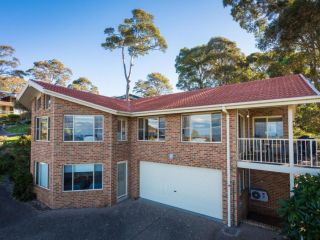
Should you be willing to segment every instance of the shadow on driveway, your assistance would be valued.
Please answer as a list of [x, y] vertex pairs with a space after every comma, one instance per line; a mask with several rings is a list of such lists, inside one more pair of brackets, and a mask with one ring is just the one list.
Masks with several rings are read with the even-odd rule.
[[220, 223], [207, 218], [156, 203], [145, 200], [137, 200], [139, 201], [127, 200], [109, 208], [73, 209], [48, 210], [44, 211], [36, 210], [29, 204], [17, 202], [11, 198], [4, 184], [0, 185], [0, 239], [4, 239], [8, 240], [13, 239], [43, 239], [47, 240], [54, 239], [123, 239], [144, 239], [148, 240], [155, 239], [175, 240], [202, 239], [257, 239], [261, 240], [268, 239], [282, 239], [274, 232], [247, 225], [242, 225], [239, 229], [239, 235], [235, 237], [226, 236], [222, 231], [224, 225]]

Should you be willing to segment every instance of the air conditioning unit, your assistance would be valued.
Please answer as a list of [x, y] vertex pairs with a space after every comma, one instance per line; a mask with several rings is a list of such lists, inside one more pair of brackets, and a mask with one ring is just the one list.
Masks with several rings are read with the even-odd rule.
[[254, 200], [258, 201], [267, 202], [268, 200], [268, 195], [266, 191], [258, 189], [251, 189], [250, 192], [251, 199]]

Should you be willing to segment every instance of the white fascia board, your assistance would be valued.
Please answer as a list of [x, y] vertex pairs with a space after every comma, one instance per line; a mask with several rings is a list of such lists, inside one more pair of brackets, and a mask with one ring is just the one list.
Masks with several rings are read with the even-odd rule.
[[316, 87], [311, 83], [310, 82], [304, 75], [300, 74], [299, 75], [308, 85], [317, 95], [320, 95], [320, 93]]

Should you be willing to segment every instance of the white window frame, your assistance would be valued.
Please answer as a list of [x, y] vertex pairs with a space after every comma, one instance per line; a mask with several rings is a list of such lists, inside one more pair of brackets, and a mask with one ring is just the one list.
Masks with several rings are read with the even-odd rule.
[[[223, 121], [222, 116], [223, 118], [222, 112], [205, 112], [203, 113], [182, 114], [181, 117], [181, 127], [180, 136], [181, 142], [185, 143], [189, 143], [206, 144], [221, 144], [223, 140], [222, 127], [222, 123]], [[214, 114], [220, 114], [221, 118], [220, 119], [221, 126], [220, 124], [220, 137], [221, 135], [220, 141], [212, 141], [212, 120], [211, 118], [210, 125], [210, 137], [211, 141], [207, 142], [192, 141], [191, 138], [191, 134], [190, 136], [190, 140], [188, 141], [183, 140], [183, 129], [187, 129], [185, 128], [183, 128], [183, 117], [186, 116], [203, 115], [207, 115], [205, 114], [209, 115]], [[192, 128], [190, 127], [190, 132], [192, 132]], [[191, 126], [191, 122], [190, 125]]]
[[[67, 143], [92, 143], [103, 142], [104, 140], [104, 115], [77, 115], [67, 114], [63, 116], [63, 141]], [[75, 133], [74, 129], [75, 125], [75, 121], [74, 120], [76, 116], [83, 117], [93, 117], [93, 136], [95, 136], [94, 132], [95, 130], [96, 129], [102, 129], [102, 139], [100, 140], [87, 141], [74, 141], [74, 133]], [[66, 141], [65, 138], [65, 134], [64, 136], [65, 129], [71, 129], [69, 128], [65, 128], [64, 125], [65, 125], [64, 120], [66, 116], [70, 116], [73, 117], [73, 128], [72, 126], [73, 132], [73, 140], [71, 141]], [[95, 127], [95, 117], [97, 116], [101, 116], [102, 118], [102, 128], [96, 128]]]
[[[137, 141], [138, 141], [145, 142], [143, 141], [150, 142], [165, 142], [166, 136], [167, 127], [166, 126], [166, 118], [163, 116], [150, 116], [146, 117], [138, 117], [137, 124]], [[139, 124], [139, 119], [143, 119], [143, 135], [145, 139], [145, 132], [146, 128], [145, 123], [145, 119], [149, 119], [147, 118], [157, 118], [158, 122], [158, 123], [157, 140], [146, 140], [148, 139], [139, 140], [139, 129], [140, 131]], [[165, 130], [165, 136], [164, 140], [160, 139], [162, 140], [159, 139], [160, 135], [160, 129], [159, 125], [160, 123], [160, 118], [164, 118], [165, 126], [165, 128], [161, 128]]]
[[[119, 161], [121, 162], [117, 162], [117, 198], [118, 200], [121, 199], [125, 198], [128, 194], [128, 161]], [[126, 168], [126, 193], [124, 195], [118, 196], [118, 165], [120, 165], [121, 164], [125, 164]]]
[[[269, 120], [270, 119], [277, 118], [281, 118], [282, 120], [283, 125], [284, 123], [284, 119], [283, 121], [284, 117], [281, 115], [273, 115], [269, 116], [256, 116], [252, 118], [252, 129], [253, 137], [255, 137], [255, 119], [263, 119], [265, 118], [266, 120], [267, 125]], [[282, 139], [284, 138], [284, 134], [285, 132], [284, 133], [285, 128], [284, 130], [284, 124], [283, 127], [283, 137], [278, 139]], [[266, 139], [269, 139], [269, 134], [267, 131], [267, 135]]]
[[[47, 116], [39, 116], [41, 117], [36, 117], [35, 120], [35, 140], [38, 142], [49, 142], [50, 140], [50, 128], [51, 130], [50, 124], [51, 126], [50, 118]], [[47, 121], [47, 138], [45, 140], [41, 140], [41, 138], [40, 136], [40, 139], [37, 139], [38, 135], [37, 133], [39, 128], [39, 135], [41, 136], [41, 127], [40, 129], [41, 123], [39, 127], [37, 125], [37, 121], [38, 123], [37, 119], [46, 119]]]
[[[117, 141], [128, 141], [128, 119], [124, 118], [118, 118], [117, 121], [117, 132], [116, 130], [117, 137]], [[119, 136], [118, 129], [118, 124], [119, 120], [121, 122], [120, 125], [121, 125], [120, 128], [120, 138], [117, 136]], [[123, 138], [122, 134], [123, 130], [124, 127], [125, 137]], [[124, 124], [125, 126], [125, 127], [123, 126]]]
[[[104, 167], [102, 163], [82, 163], [78, 164], [66, 164], [62, 165], [62, 192], [67, 192], [65, 193], [72, 192], [78, 192], [95, 191], [103, 191], [104, 187], [104, 177], [103, 179], [104, 173]], [[101, 189], [89, 189], [77, 190], [73, 190], [74, 186], [74, 166], [77, 165], [98, 165], [98, 164], [102, 166], [102, 184]], [[64, 167], [67, 166], [72, 166], [72, 190], [64, 190]], [[95, 171], [93, 171], [93, 179], [95, 179]], [[93, 184], [95, 184], [94, 182]]]
[[[49, 164], [44, 162], [39, 162], [35, 162], [34, 173], [34, 180], [35, 185], [39, 187], [44, 189], [49, 190], [49, 185], [50, 183], [49, 178], [50, 180], [49, 175]], [[47, 165], [48, 167], [48, 177], [47, 175], [48, 181], [48, 187], [43, 186], [39, 185], [41, 184], [40, 181], [41, 177], [40, 179], [36, 179], [40, 176], [41, 176], [41, 170], [40, 165]], [[38, 177], [37, 170], [37, 163], [39, 164], [39, 175]], [[37, 183], [38, 180], [38, 185]]]

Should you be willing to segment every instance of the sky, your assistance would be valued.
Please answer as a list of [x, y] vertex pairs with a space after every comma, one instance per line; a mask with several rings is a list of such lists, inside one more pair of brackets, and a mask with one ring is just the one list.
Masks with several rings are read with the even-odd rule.
[[[136, 60], [132, 75], [133, 83], [140, 79], [145, 79], [150, 72], [159, 72], [169, 78], [173, 86], [177, 83], [178, 77], [174, 67], [175, 59], [182, 47], [188, 48], [207, 43], [211, 37], [222, 36], [236, 42], [241, 51], [247, 54], [258, 51], [253, 35], [240, 28], [239, 24], [233, 20], [229, 9], [223, 7], [222, 0], [163, 0], [159, 1], [145, 0], [57, 0], [53, 1], [45, 0], [0, 0], [1, 11], [0, 18], [0, 45], [10, 45], [16, 49], [16, 57], [20, 60], [21, 64], [19, 68], [25, 70], [31, 68], [34, 61], [47, 60], [55, 58], [62, 62], [73, 71], [73, 79], [80, 77], [87, 77], [98, 87], [101, 94], [109, 96], [115, 96], [124, 94], [126, 85], [119, 51], [110, 52], [103, 49], [101, 45], [105, 38], [103, 31], [107, 27], [115, 27], [122, 22], [124, 18], [131, 17], [131, 9], [140, 8], [154, 15], [156, 25], [169, 45], [166, 52], [155, 51]], [[174, 92], [179, 91], [175, 87]]]

